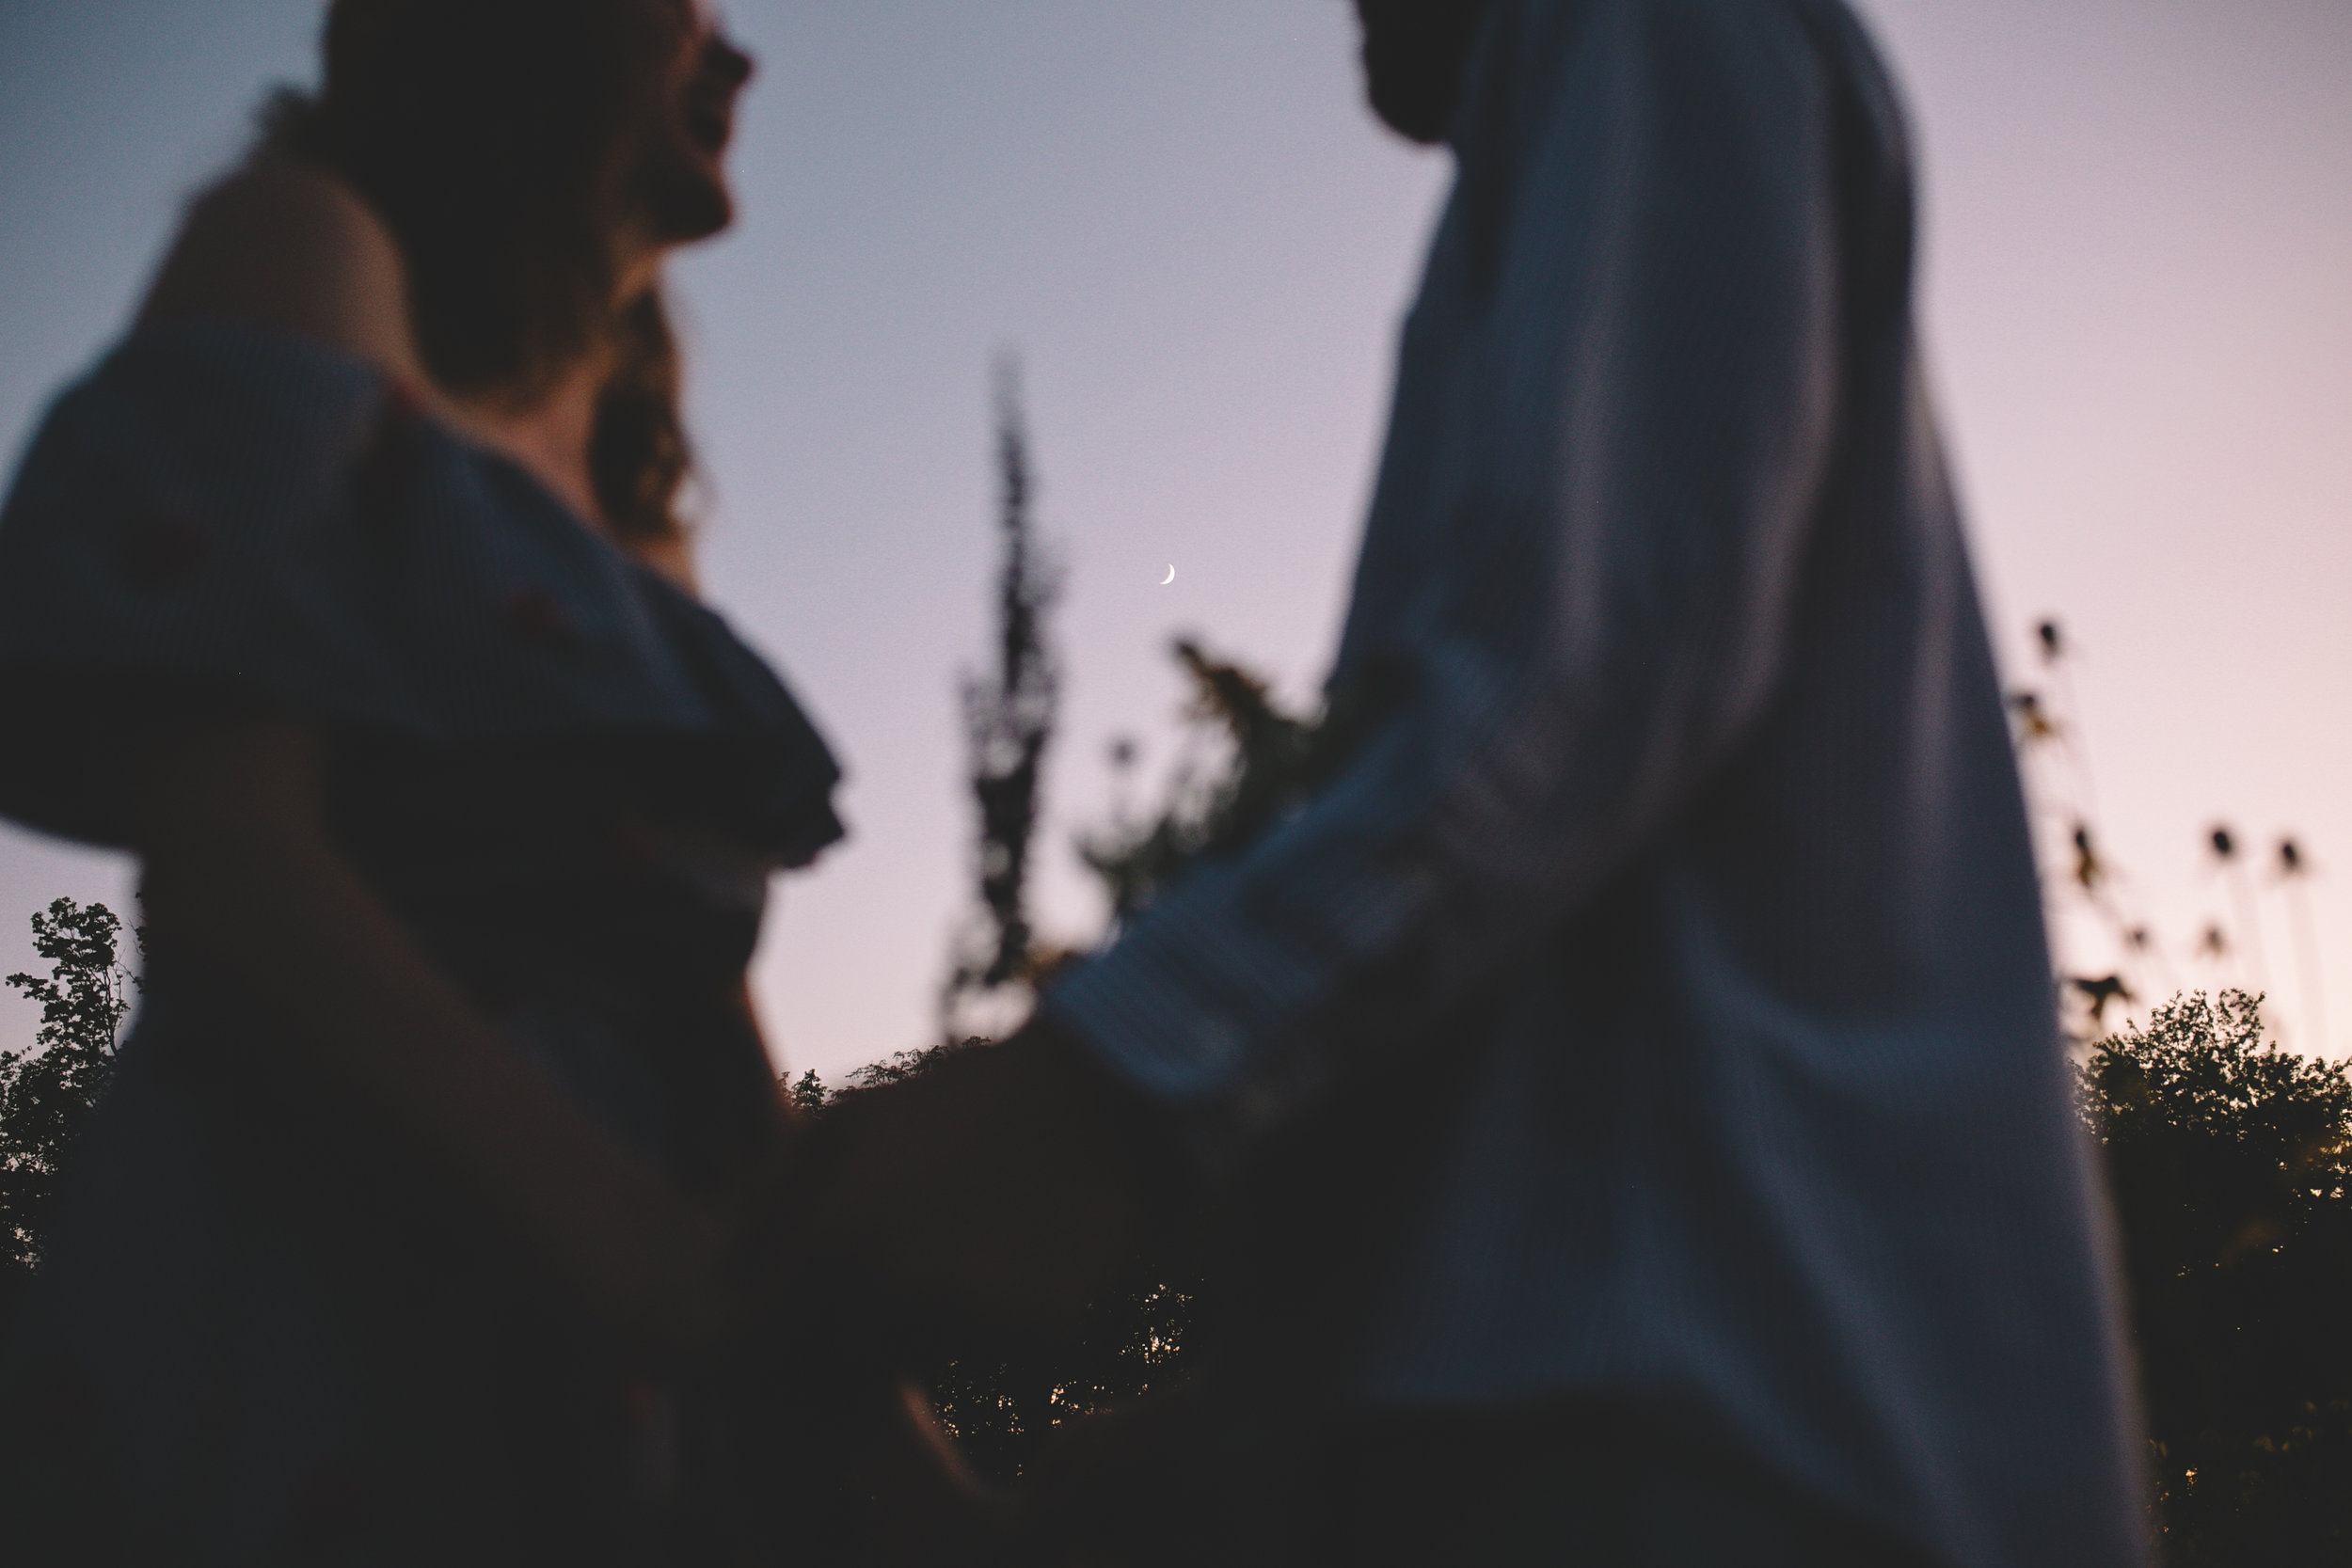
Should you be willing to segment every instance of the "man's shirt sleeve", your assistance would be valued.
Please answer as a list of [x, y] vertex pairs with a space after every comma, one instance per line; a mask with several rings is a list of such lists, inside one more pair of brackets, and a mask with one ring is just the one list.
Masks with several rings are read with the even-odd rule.
[[1464, 170], [1405, 341], [1391, 436], [1340, 667], [1394, 670], [1400, 690], [1335, 780], [1241, 855], [1198, 867], [1055, 990], [1046, 1006], [1118, 1075], [1168, 1109], [1206, 1175], [1334, 1083], [1397, 1052], [1557, 928], [1682, 800], [1769, 699], [1837, 420], [1840, 285], [1830, 67], [1787, 0], [1502, 0], [1482, 50], [1459, 149]]

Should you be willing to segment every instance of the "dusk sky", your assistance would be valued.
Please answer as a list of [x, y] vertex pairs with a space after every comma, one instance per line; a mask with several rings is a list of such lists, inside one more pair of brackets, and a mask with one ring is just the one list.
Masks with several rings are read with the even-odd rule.
[[[676, 268], [707, 491], [706, 571], [713, 597], [780, 665], [848, 762], [851, 843], [781, 888], [757, 985], [779, 1050], [828, 1075], [926, 1040], [947, 934], [968, 884], [955, 679], [982, 652], [990, 556], [989, 363], [1004, 348], [1024, 359], [1046, 530], [1065, 560], [1066, 722], [1052, 770], [1043, 903], [1056, 933], [1081, 940], [1101, 917], [1067, 845], [1110, 806], [1109, 739], [1141, 736], [1147, 781], [1172, 761], [1182, 691], [1165, 650], [1180, 629], [1260, 666], [1302, 704], [1318, 685], [1334, 638], [1389, 390], [1391, 346], [1449, 167], [1381, 133], [1359, 104], [1346, 0], [735, 0], [725, 14], [761, 61], [738, 143], [742, 224]], [[1861, 6], [1906, 85], [1920, 143], [1927, 220], [1923, 325], [1997, 640], [2013, 684], [2046, 685], [2074, 750], [2033, 760], [2042, 795], [2082, 800], [2159, 947], [2142, 988], [2265, 981], [2290, 1045], [2319, 1048], [2295, 896], [2269, 871], [2280, 834], [2293, 832], [2316, 868], [2307, 898], [2325, 978], [2328, 1053], [2352, 1047], [2352, 7], [2342, 0], [1869, 0]], [[44, 403], [119, 329], [186, 194], [235, 156], [267, 86], [311, 79], [320, 0], [0, 0], [0, 430], [12, 467]], [[31, 964], [25, 916], [56, 895], [126, 899], [123, 863], [0, 828], [0, 974]], [[2259, 947], [2204, 835], [2225, 819], [2247, 846]], [[2093, 922], [2068, 920], [2061, 958], [2080, 974], [2116, 967]], [[2029, 634], [2047, 613], [2079, 651], [2053, 684]], [[2238, 950], [2224, 961], [2196, 958], [2198, 933], [2220, 919]], [[32, 1014], [0, 1001], [0, 1049], [29, 1040]]]

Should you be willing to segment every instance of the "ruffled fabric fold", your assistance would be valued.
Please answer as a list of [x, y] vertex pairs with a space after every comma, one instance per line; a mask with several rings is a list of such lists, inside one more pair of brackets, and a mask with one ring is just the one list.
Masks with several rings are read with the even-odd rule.
[[842, 832], [829, 802], [840, 770], [791, 693], [721, 619], [612, 546], [512, 461], [459, 438], [371, 365], [318, 344], [225, 322], [189, 322], [136, 331], [56, 402], [24, 460], [0, 518], [0, 696], [14, 732], [0, 755], [0, 812], [45, 832], [119, 846], [129, 836], [128, 736], [223, 710], [280, 714], [367, 738], [428, 748], [628, 747], [729, 829], [790, 864], [803, 863]]

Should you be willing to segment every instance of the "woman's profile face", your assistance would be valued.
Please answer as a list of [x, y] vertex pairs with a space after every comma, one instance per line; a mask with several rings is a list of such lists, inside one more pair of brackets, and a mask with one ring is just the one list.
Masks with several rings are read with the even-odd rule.
[[736, 99], [755, 70], [752, 58], [732, 42], [701, 0], [648, 0], [658, 8], [671, 50], [644, 133], [633, 191], [657, 244], [677, 244], [704, 238], [725, 228], [733, 217], [733, 198], [724, 167], [724, 155], [732, 136]]

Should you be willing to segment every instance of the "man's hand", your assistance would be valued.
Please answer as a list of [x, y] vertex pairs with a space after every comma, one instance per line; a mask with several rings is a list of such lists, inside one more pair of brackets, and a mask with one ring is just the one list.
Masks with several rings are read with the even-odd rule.
[[863, 1265], [882, 1287], [913, 1297], [950, 1301], [1009, 1322], [1045, 1325], [1072, 1319], [1094, 1298], [1130, 1250], [1138, 1220], [1136, 1183], [1105, 1086], [1075, 1040], [1035, 1022], [1002, 1045], [976, 1046], [946, 1056], [913, 1079], [851, 1095], [829, 1112], [813, 1184], [813, 1222], [819, 1243]]

